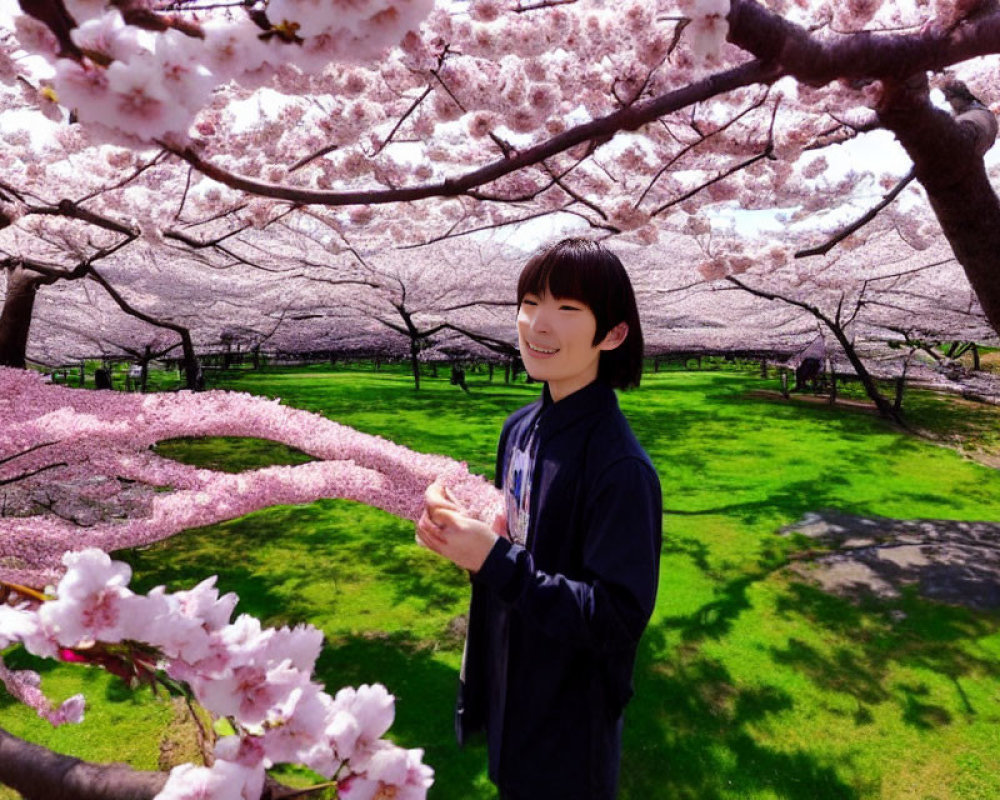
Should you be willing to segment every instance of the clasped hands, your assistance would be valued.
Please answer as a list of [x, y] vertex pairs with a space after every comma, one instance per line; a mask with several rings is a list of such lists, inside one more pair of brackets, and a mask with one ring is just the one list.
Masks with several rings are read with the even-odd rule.
[[427, 488], [424, 495], [425, 506], [416, 526], [416, 542], [448, 559], [460, 567], [475, 573], [480, 569], [500, 536], [506, 537], [506, 521], [503, 515], [498, 515], [492, 526], [470, 516], [443, 485], [436, 481]]

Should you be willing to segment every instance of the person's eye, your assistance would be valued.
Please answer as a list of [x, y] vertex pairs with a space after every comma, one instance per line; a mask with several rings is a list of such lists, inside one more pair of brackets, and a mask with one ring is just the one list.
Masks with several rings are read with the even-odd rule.
[[577, 311], [581, 310], [579, 306], [567, 304], [560, 305], [560, 310]]
[[522, 305], [535, 306], [537, 305], [537, 301], [533, 299], [523, 298], [521, 303]]

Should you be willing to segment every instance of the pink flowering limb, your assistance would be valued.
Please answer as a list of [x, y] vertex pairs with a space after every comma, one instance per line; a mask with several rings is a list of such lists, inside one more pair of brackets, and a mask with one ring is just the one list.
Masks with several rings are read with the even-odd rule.
[[[333, 698], [311, 679], [322, 643], [322, 632], [307, 625], [281, 629], [263, 628], [256, 618], [243, 615], [229, 622], [237, 598], [231, 594], [220, 597], [212, 578], [187, 591], [168, 593], [162, 586], [137, 596], [128, 587], [131, 570], [95, 548], [64, 555], [65, 573], [51, 598], [35, 608], [0, 606], [0, 648], [18, 642], [35, 655], [101, 667], [129, 681], [161, 685], [195, 702], [216, 718], [226, 718], [236, 732], [217, 741], [204, 766], [186, 764], [174, 768], [155, 796], [157, 800], [259, 798], [265, 791], [265, 770], [277, 763], [300, 763], [356, 792], [363, 788], [424, 800], [434, 772], [422, 763], [422, 750], [405, 750], [383, 738], [395, 716], [394, 699], [381, 684], [341, 689]], [[0, 661], [0, 680], [15, 698], [30, 705], [55, 724], [82, 718], [82, 697], [72, 697], [54, 712], [41, 691], [37, 673], [9, 671]], [[5, 780], [0, 756], [0, 782]]]
[[763, 82], [770, 83], [780, 77], [780, 72], [754, 60], [690, 85], [632, 105], [603, 117], [574, 127], [535, 146], [519, 151], [510, 158], [503, 158], [488, 165], [438, 183], [394, 189], [351, 191], [323, 191], [270, 183], [239, 175], [207, 160], [193, 148], [173, 150], [175, 154], [203, 174], [227, 186], [253, 194], [304, 204], [334, 206], [407, 202], [433, 197], [450, 197], [459, 196], [582, 144], [602, 143], [621, 130], [634, 130], [665, 115], [738, 88]]
[[[90, 545], [107, 551], [150, 543], [189, 529], [232, 519], [271, 505], [309, 503], [321, 498], [349, 498], [414, 521], [419, 517], [425, 487], [437, 478], [445, 482], [472, 515], [489, 522], [496, 515], [497, 493], [482, 477], [471, 475], [465, 465], [442, 456], [421, 454], [381, 438], [364, 434], [317, 415], [244, 394], [217, 392], [141, 396], [92, 392], [45, 384], [37, 375], [0, 368], [0, 409], [11, 423], [0, 434], [0, 480], [11, 473], [45, 469], [57, 463], [66, 465], [46, 472], [47, 485], [63, 484], [86, 504], [112, 502], [121, 492], [119, 478], [146, 487], [170, 487], [172, 492], [146, 492], [123, 509], [131, 511], [124, 520], [110, 519], [85, 524], [74, 521], [71, 496], [65, 514], [0, 518], [0, 579], [30, 585], [43, 585], [59, 574], [62, 552]], [[181, 465], [149, 451], [156, 442], [183, 436], [251, 436], [282, 442], [316, 457], [316, 461], [292, 467], [271, 467], [232, 474]]]

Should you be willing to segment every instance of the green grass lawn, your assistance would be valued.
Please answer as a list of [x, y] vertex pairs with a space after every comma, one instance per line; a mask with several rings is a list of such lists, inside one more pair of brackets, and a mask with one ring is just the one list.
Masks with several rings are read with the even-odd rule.
[[[923, 439], [900, 433], [864, 411], [773, 400], [750, 393], [775, 386], [746, 371], [667, 372], [647, 375], [640, 390], [622, 395], [621, 404], [659, 471], [664, 491], [664, 545], [658, 606], [640, 651], [635, 700], [627, 711], [621, 798], [635, 799], [895, 798], [983, 800], [1000, 796], [1000, 615], [930, 603], [909, 592], [898, 599], [852, 603], [822, 592], [783, 569], [790, 552], [806, 545], [776, 534], [780, 528], [819, 508], [903, 518], [1000, 520], [1000, 474]], [[467, 578], [414, 544], [411, 524], [347, 501], [321, 501], [307, 506], [277, 507], [120, 555], [133, 564], [141, 590], [162, 583], [178, 589], [217, 572], [221, 589], [240, 593], [240, 608], [274, 624], [308, 621], [323, 629], [328, 642], [317, 671], [329, 688], [380, 680], [398, 697], [393, 737], [406, 746], [422, 746], [438, 776], [431, 798], [492, 798], [482, 745], [459, 750], [453, 742], [451, 715], [462, 643], [461, 618], [467, 607]], [[402, 369], [370, 370], [314, 367], [220, 375], [219, 385], [270, 396], [423, 451], [445, 453], [492, 477], [495, 441], [503, 417], [538, 394], [538, 386], [489, 384], [483, 374], [468, 374], [472, 394], [465, 395], [443, 377], [425, 380], [417, 394]], [[53, 731], [7, 699], [0, 698], [3, 727], [18, 735], [85, 758], [156, 768], [190, 756], [191, 746], [180, 712], [168, 703], [126, 693], [104, 675], [33, 660], [16, 651], [9, 661], [41, 668], [48, 693], [58, 699], [85, 688], [92, 708], [82, 726]], [[267, 463], [297, 463], [303, 455], [248, 439], [166, 442], [162, 454], [216, 468], [243, 469]], [[922, 427], [948, 428], [966, 418], [930, 397], [913, 400]], [[976, 430], [996, 430], [997, 417], [984, 413]]]

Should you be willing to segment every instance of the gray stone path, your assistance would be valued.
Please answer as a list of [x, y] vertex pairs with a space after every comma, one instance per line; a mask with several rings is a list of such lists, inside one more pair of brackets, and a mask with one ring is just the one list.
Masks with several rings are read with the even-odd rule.
[[898, 596], [903, 586], [916, 585], [921, 595], [934, 600], [986, 610], [1000, 608], [1000, 523], [918, 519], [912, 520], [857, 516], [830, 510], [809, 513], [795, 524], [783, 528], [781, 534], [802, 534], [834, 550], [793, 561], [791, 569], [803, 577], [818, 582], [825, 590], [841, 596], [854, 597], [865, 594], [889, 598]]

